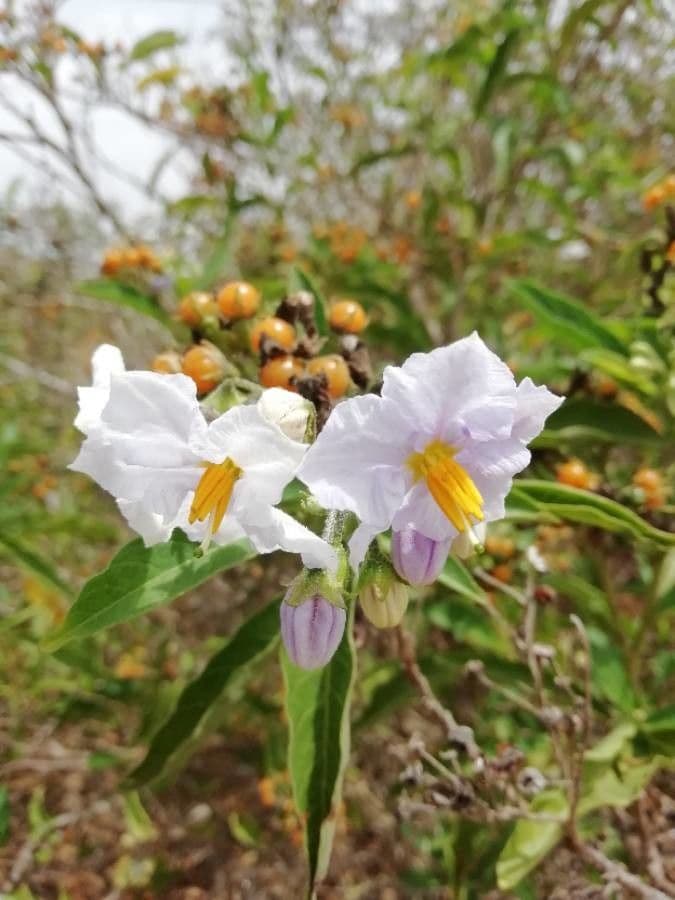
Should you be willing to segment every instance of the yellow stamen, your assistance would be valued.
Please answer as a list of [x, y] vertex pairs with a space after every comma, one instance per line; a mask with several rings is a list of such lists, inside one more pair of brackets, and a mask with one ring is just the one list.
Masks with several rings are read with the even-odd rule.
[[471, 518], [479, 522], [484, 518], [482, 510], [483, 498], [466, 470], [454, 458], [457, 452], [455, 448], [438, 440], [434, 440], [421, 452], [414, 452], [407, 458], [407, 465], [411, 470], [416, 481], [424, 479], [433, 498], [446, 516], [460, 533], [471, 529]]
[[207, 537], [207, 543], [210, 538], [218, 529], [226, 512], [236, 482], [244, 472], [228, 457], [221, 463], [205, 463], [205, 471], [198, 483], [188, 517], [190, 524], [211, 517]]

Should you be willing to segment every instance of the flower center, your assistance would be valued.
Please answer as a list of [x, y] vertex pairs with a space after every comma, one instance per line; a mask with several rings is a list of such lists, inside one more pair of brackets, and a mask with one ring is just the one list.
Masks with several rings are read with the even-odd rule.
[[205, 470], [197, 486], [188, 517], [191, 525], [196, 521], [204, 521], [207, 517], [211, 516], [207, 537], [207, 541], [218, 529], [226, 512], [235, 483], [244, 472], [229, 457], [220, 463], [204, 463]]
[[480, 522], [484, 517], [482, 510], [483, 498], [466, 470], [454, 458], [457, 452], [456, 448], [435, 439], [421, 452], [414, 452], [407, 458], [407, 464], [413, 474], [415, 481], [424, 479], [433, 498], [446, 516], [460, 533], [471, 529], [471, 517]]

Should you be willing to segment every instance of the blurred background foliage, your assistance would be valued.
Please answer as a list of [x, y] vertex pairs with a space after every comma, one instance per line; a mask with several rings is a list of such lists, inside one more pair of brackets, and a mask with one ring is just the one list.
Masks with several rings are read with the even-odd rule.
[[[529, 690], [528, 675], [486, 605], [515, 624], [519, 607], [512, 595], [528, 578], [527, 550], [535, 545], [546, 560], [537, 638], [556, 649], [561, 677], [578, 678], [572, 612], [586, 625], [593, 663], [594, 743], [611, 736], [589, 762], [585, 832], [666, 894], [675, 883], [672, 759], [675, 755], [673, 628], [675, 557], [662, 534], [672, 532], [675, 282], [675, 27], [669, 2], [406, 2], [230, 2], [223, 3], [223, 79], [199, 77], [199, 51], [166, 29], [131, 44], [97, 44], [60, 23], [58, 4], [9, 2], [0, 13], [0, 141], [64, 191], [63, 199], [10, 185], [0, 203], [0, 611], [0, 891], [12, 897], [298, 897], [303, 883], [300, 821], [294, 812], [286, 770], [281, 679], [273, 663], [227, 689], [196, 755], [181, 749], [182, 775], [141, 796], [119, 785], [181, 693], [238, 624], [293, 577], [287, 559], [256, 561], [142, 618], [49, 657], [39, 643], [64, 617], [73, 595], [128, 540], [111, 499], [65, 468], [76, 452], [74, 387], [88, 382], [90, 351], [103, 340], [120, 345], [130, 366], [149, 368], [157, 352], [186, 348], [190, 332], [176, 315], [180, 296], [236, 276], [256, 284], [270, 313], [288, 289], [311, 285], [323, 298], [357, 298], [370, 316], [365, 338], [376, 368], [477, 330], [520, 376], [529, 375], [570, 397], [539, 440], [527, 481], [513, 493], [509, 518], [495, 528], [477, 565], [490, 582], [463, 573], [428, 590], [409, 615], [423, 668], [438, 694], [492, 754], [521, 750], [530, 767], [549, 767], [552, 747], [546, 727], [512, 698]], [[511, 823], [472, 823], [440, 811], [420, 820], [402, 812], [400, 776], [411, 736], [439, 741], [398, 664], [396, 641], [357, 621], [360, 673], [354, 700], [354, 748], [325, 897], [601, 897], [598, 878], [567, 848]], [[119, 110], [161, 137], [165, 147], [148, 181], [131, 178], [147, 204], [139, 215], [100, 185], [100, 171], [115, 162], [115, 146], [96, 153], [94, 115], [101, 108]], [[163, 173], [180, 159], [186, 188], [168, 200], [161, 189]], [[598, 500], [580, 510], [564, 488], [590, 490]], [[105, 250], [137, 253], [99, 274]], [[158, 262], [144, 266], [137, 249], [148, 246]], [[478, 658], [490, 684], [466, 666]]]

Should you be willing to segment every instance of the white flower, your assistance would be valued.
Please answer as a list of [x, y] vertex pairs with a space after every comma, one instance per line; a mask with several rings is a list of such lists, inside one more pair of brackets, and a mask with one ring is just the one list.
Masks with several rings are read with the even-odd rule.
[[428, 538], [441, 542], [471, 531], [477, 523], [494, 521], [504, 516], [504, 501], [515, 475], [527, 466], [531, 456], [525, 445], [542, 430], [545, 419], [563, 402], [544, 387], [536, 387], [528, 377], [517, 386], [511, 371], [475, 334], [433, 352], [413, 354], [402, 367], [386, 367], [381, 396], [367, 395], [339, 403], [297, 472], [324, 507], [351, 510], [362, 520], [350, 543], [352, 563], [358, 566], [373, 536], [391, 527], [395, 530], [413, 528]]
[[74, 422], [75, 427], [86, 435], [94, 427], [99, 423], [101, 414], [108, 400], [110, 387], [110, 379], [113, 374], [121, 374], [126, 370], [121, 352], [117, 347], [107, 344], [98, 346], [92, 357], [92, 386], [78, 387], [78, 395], [79, 411]]
[[267, 419], [256, 406], [236, 406], [208, 425], [198, 404], [194, 382], [185, 376], [132, 371], [114, 373], [80, 394], [80, 420], [86, 419], [87, 436], [71, 468], [89, 475], [117, 499], [118, 506], [132, 528], [142, 535], [147, 545], [168, 540], [174, 528], [181, 528], [191, 539], [221, 543], [247, 537], [261, 554], [278, 549], [301, 553], [306, 566], [335, 569], [336, 553], [329, 544], [275, 506], [280, 502], [285, 486], [292, 480], [307, 446], [288, 438], [278, 426]]

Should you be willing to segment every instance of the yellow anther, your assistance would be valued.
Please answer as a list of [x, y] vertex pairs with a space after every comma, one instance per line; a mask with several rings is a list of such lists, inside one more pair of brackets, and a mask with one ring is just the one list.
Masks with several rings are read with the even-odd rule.
[[206, 463], [204, 472], [197, 486], [189, 514], [189, 522], [202, 521], [210, 516], [209, 536], [214, 534], [218, 529], [227, 510], [236, 481], [240, 478], [243, 472], [230, 458], [226, 458], [222, 463]]
[[471, 529], [471, 520], [480, 521], [484, 518], [482, 509], [483, 499], [475, 484], [465, 469], [454, 458], [457, 452], [455, 448], [438, 440], [434, 440], [421, 452], [414, 452], [407, 458], [407, 464], [413, 474], [415, 481], [424, 479], [433, 498], [446, 516], [460, 533]]

